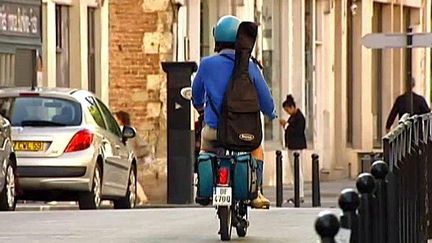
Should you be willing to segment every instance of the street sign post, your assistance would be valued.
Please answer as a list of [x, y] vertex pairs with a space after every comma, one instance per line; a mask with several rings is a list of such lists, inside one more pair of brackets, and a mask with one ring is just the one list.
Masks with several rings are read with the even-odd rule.
[[[407, 33], [373, 33], [365, 35], [362, 39], [362, 45], [370, 49], [383, 49], [400, 48], [404, 48], [407, 50], [406, 55], [407, 75], [407, 81], [410, 81], [412, 77], [412, 70], [411, 66], [412, 60], [412, 48], [432, 48], [432, 33], [413, 33], [411, 27], [407, 28]], [[399, 241], [397, 238], [397, 229], [394, 227], [390, 227], [386, 230], [388, 230], [389, 236], [388, 242], [395, 242]], [[397, 218], [393, 215], [391, 213], [388, 217], [388, 222], [396, 222]], [[411, 98], [410, 102], [411, 108], [411, 114], [413, 114], [413, 94], [411, 91]], [[406, 82], [407, 84], [407, 90], [411, 90], [410, 82]]]

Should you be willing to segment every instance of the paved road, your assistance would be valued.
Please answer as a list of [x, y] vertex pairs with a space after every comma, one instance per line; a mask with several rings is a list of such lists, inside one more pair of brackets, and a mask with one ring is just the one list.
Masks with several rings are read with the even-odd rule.
[[[82, 242], [125, 243], [144, 242], [148, 243], [155, 242], [220, 242], [217, 234], [218, 226], [218, 221], [214, 210], [210, 208], [179, 208], [175, 209], [148, 209], [126, 210], [72, 211], [15, 212], [7, 213], [1, 213], [0, 222], [0, 242]], [[315, 218], [322, 209], [298, 209], [288, 208], [276, 209], [267, 210], [253, 210], [251, 214], [251, 225], [246, 239], [238, 239], [234, 232], [233, 241], [252, 242], [286, 242], [299, 243], [318, 242], [313, 226]], [[338, 213], [335, 209], [331, 211]]]

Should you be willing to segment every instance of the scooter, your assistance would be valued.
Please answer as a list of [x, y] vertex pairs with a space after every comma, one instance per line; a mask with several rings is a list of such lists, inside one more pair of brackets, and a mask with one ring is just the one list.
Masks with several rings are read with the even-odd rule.
[[[229, 241], [231, 238], [232, 228], [235, 227], [238, 237], [245, 237], [249, 226], [248, 215], [248, 205], [250, 204], [249, 200], [243, 201], [236, 200], [233, 198], [232, 187], [234, 180], [233, 172], [235, 164], [234, 156], [239, 154], [226, 151], [221, 151], [215, 164], [216, 178], [217, 183], [213, 189], [212, 205], [216, 208], [219, 220], [219, 233], [221, 241]], [[192, 100], [192, 94], [191, 87], [184, 87], [180, 92], [182, 97], [188, 100]], [[196, 123], [194, 128], [199, 129], [202, 128], [201, 124]], [[200, 134], [200, 130], [195, 132]]]
[[219, 233], [222, 241], [227, 241], [231, 239], [232, 226], [236, 228], [237, 236], [245, 238], [249, 224], [248, 217], [248, 209], [249, 201], [238, 201], [233, 198], [232, 187], [234, 179], [232, 171], [235, 165], [235, 161], [232, 157], [236, 155], [230, 154], [232, 155], [220, 156], [218, 160], [217, 177], [217, 183], [213, 190], [213, 206], [216, 206], [220, 226]]

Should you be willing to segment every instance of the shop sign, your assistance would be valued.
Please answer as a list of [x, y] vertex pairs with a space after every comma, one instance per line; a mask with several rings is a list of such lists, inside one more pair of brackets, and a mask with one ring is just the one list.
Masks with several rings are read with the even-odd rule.
[[37, 37], [41, 37], [40, 20], [40, 5], [28, 4], [20, 3], [22, 4], [14, 3], [0, 3], [0, 35], [11, 35], [18, 36]]

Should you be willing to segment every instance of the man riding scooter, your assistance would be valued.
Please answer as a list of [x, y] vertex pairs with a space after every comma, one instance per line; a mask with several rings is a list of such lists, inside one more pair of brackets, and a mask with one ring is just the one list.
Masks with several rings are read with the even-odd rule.
[[[235, 44], [237, 32], [240, 23], [239, 19], [233, 16], [223, 16], [219, 20], [213, 30], [216, 54], [202, 59], [192, 85], [192, 98], [194, 107], [200, 112], [204, 112], [204, 126], [201, 133], [201, 152], [218, 152], [217, 132], [218, 126], [218, 116], [212, 108], [210, 102], [216, 107], [216, 112], [220, 112], [223, 99], [228, 84], [234, 67], [235, 50]], [[262, 113], [272, 119], [276, 118], [274, 107], [274, 103], [267, 85], [256, 63], [249, 61], [249, 71], [250, 79], [254, 84], [258, 97], [260, 109]], [[260, 189], [262, 188], [263, 176], [263, 168], [264, 154], [261, 146], [252, 152], [252, 156], [256, 159], [258, 165], [257, 172], [257, 182]], [[251, 202], [251, 206], [255, 208], [269, 208], [270, 202], [259, 190], [258, 197]]]

